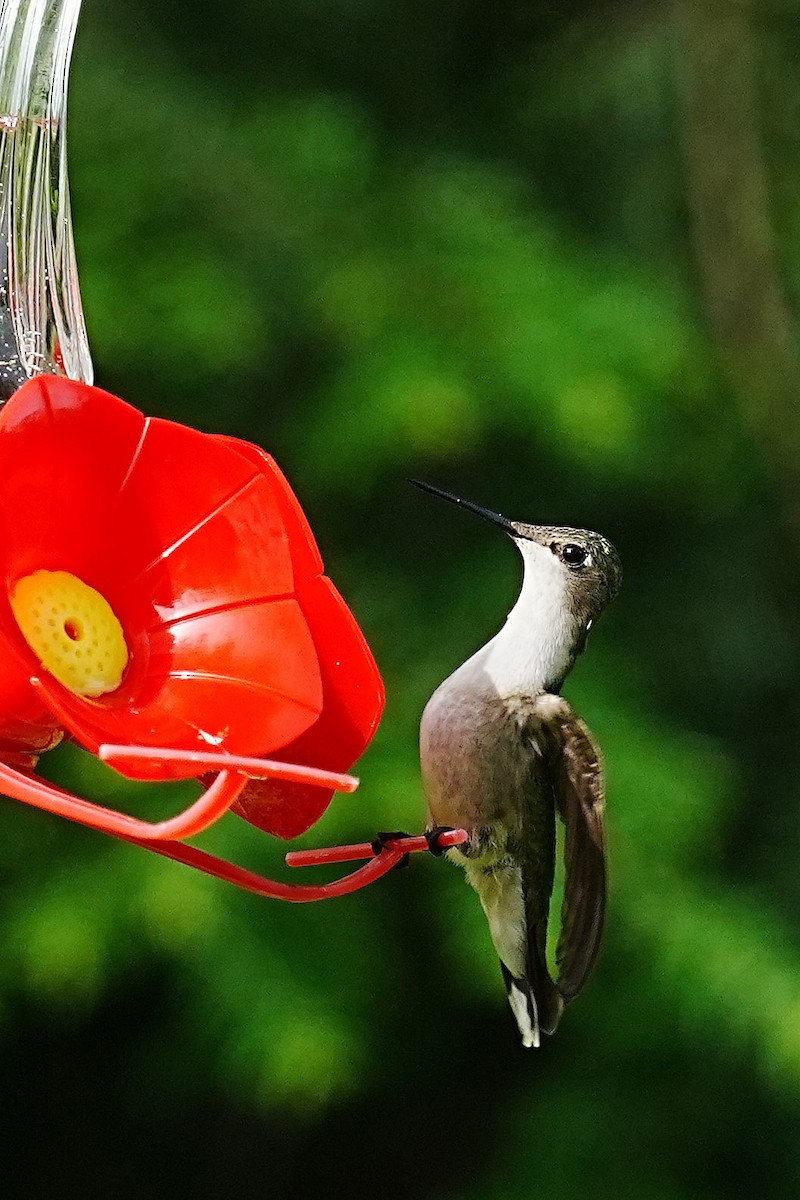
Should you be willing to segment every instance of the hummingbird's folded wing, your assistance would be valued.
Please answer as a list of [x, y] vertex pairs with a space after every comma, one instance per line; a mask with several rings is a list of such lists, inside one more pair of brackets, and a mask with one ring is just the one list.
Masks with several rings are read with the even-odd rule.
[[542, 696], [542, 723], [547, 732], [556, 807], [564, 826], [564, 859], [565, 875], [560, 934], [556, 952], [558, 975], [556, 986], [566, 1003], [575, 998], [587, 980], [596, 959], [603, 930], [606, 902], [606, 857], [604, 785], [599, 750], [588, 728], [562, 697]]

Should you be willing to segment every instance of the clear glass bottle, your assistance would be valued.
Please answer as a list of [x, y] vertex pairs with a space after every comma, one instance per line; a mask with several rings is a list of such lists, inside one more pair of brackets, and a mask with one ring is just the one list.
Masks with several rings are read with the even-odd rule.
[[26, 379], [43, 372], [56, 373], [91, 383], [93, 373], [79, 290], [67, 177], [66, 116], [68, 73], [81, 0], [0, 0], [0, 404]]

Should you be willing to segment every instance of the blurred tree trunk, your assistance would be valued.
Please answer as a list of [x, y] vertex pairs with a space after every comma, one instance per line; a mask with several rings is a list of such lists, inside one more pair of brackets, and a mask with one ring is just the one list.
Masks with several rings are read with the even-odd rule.
[[708, 319], [732, 388], [782, 487], [793, 524], [800, 530], [800, 358], [792, 313], [781, 281], [770, 214], [767, 179], [760, 134], [751, 0], [675, 0], [687, 194], [695, 255]]

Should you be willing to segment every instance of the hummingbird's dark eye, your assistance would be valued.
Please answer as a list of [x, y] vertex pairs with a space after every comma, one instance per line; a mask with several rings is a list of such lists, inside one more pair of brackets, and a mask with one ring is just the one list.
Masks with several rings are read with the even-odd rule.
[[564, 545], [561, 551], [562, 560], [570, 567], [579, 567], [583, 565], [587, 558], [587, 551], [582, 547], [576, 544], [570, 543]]

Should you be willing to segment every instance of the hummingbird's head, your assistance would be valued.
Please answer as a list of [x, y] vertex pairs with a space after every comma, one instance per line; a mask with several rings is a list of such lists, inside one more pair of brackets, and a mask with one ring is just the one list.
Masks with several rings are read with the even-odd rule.
[[514, 540], [525, 562], [526, 587], [533, 604], [539, 598], [548, 609], [569, 611], [570, 619], [563, 640], [572, 643], [572, 655], [583, 649], [589, 629], [618, 592], [622, 573], [619, 557], [609, 541], [597, 533], [581, 529], [543, 526], [514, 522], [492, 511], [425, 483], [412, 480], [415, 485], [479, 515], [504, 530]]
[[[567, 601], [579, 624], [586, 629], [596, 620], [619, 591], [622, 574], [621, 564], [615, 548], [605, 537], [589, 530], [560, 527], [539, 526], [509, 521], [507, 531], [516, 543], [527, 565], [537, 572], [549, 571], [561, 580]], [[544, 554], [549, 555], [549, 562], [545, 560]]]

